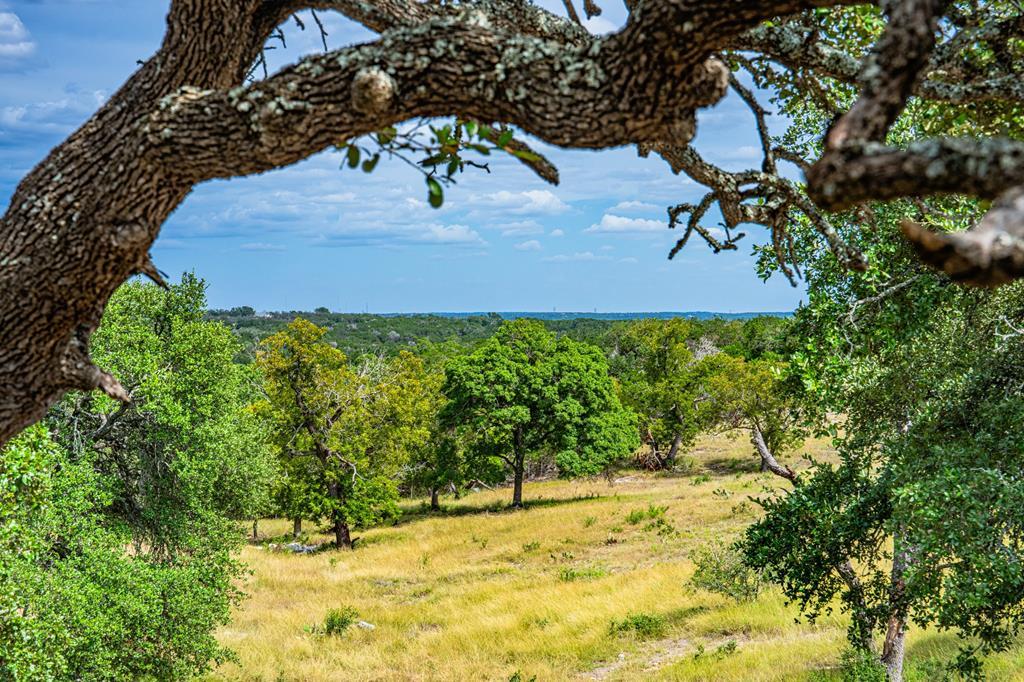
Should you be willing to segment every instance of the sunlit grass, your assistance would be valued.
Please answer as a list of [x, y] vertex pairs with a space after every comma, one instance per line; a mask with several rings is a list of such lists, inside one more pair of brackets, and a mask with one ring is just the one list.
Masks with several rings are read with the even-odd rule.
[[[694, 449], [695, 471], [684, 476], [658, 476], [626, 471], [614, 480], [528, 482], [525, 488], [526, 511], [507, 511], [510, 490], [480, 491], [457, 500], [447, 499], [442, 514], [428, 514], [420, 501], [410, 501], [401, 524], [362, 532], [355, 551], [297, 555], [249, 546], [242, 553], [253, 572], [244, 589], [251, 595], [219, 637], [238, 654], [239, 663], [221, 666], [214, 677], [247, 680], [508, 680], [514, 673], [543, 682], [573, 679], [640, 680], [743, 680], [826, 679], [845, 645], [845, 618], [828, 616], [811, 625], [794, 623], [797, 612], [773, 589], [751, 604], [739, 604], [689, 587], [691, 551], [711, 543], [730, 543], [757, 512], [747, 498], [779, 483], [758, 471], [746, 439], [707, 439]], [[910, 657], [949, 658], [956, 650], [954, 637], [914, 632], [909, 645]], [[331, 609], [352, 607], [373, 629], [350, 627], [338, 637], [312, 633]], [[1016, 651], [994, 659], [986, 670], [993, 679], [1024, 679], [1024, 653]], [[645, 637], [628, 628], [615, 632], [610, 626], [632, 614], [654, 615], [660, 626], [657, 636]], [[666, 524], [627, 523], [630, 512], [664, 505]], [[270, 520], [260, 523], [261, 534], [282, 535], [291, 531], [290, 521]], [[807, 447], [819, 459], [830, 455], [820, 441]]]

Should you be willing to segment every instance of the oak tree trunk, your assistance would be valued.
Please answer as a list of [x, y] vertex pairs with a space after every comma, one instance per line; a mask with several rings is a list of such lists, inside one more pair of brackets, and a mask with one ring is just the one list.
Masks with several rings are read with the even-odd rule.
[[436, 487], [432, 487], [431, 492], [430, 509], [436, 511], [440, 510], [439, 497], [439, 492]]
[[668, 470], [673, 468], [675, 463], [677, 454], [683, 439], [682, 434], [677, 433], [674, 437], [668, 453], [664, 461], [664, 468]]
[[293, 521], [293, 538], [297, 538], [301, 535], [302, 531], [302, 518], [294, 518]]
[[333, 529], [335, 537], [335, 546], [340, 549], [352, 549], [352, 544], [349, 526], [342, 515], [340, 513], [336, 513], [334, 518]]

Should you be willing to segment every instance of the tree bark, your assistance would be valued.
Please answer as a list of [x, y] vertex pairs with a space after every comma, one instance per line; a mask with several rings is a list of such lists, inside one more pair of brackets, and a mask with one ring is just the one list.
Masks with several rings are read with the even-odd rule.
[[522, 494], [523, 490], [524, 468], [524, 461], [518, 457], [514, 469], [514, 476], [513, 497], [511, 506], [514, 508], [523, 508], [523, 498]]
[[886, 671], [888, 682], [902, 682], [905, 644], [906, 624], [905, 618], [895, 615], [889, 618], [881, 659]]
[[293, 518], [293, 538], [297, 538], [301, 535], [302, 531], [302, 518]]
[[670, 469], [674, 466], [677, 454], [682, 442], [682, 434], [676, 434], [671, 445], [663, 464], [663, 468]]
[[889, 682], [902, 682], [907, 616], [906, 589], [905, 572], [912, 558], [911, 548], [907, 544], [904, 530], [900, 529], [894, 534], [894, 552], [890, 583], [889, 606], [890, 611], [880, 660], [885, 667]]
[[432, 487], [431, 490], [430, 509], [436, 511], [440, 510], [439, 497], [439, 491], [437, 487]]
[[337, 548], [351, 548], [351, 539], [349, 526], [340, 507], [343, 501], [343, 497], [340, 485], [335, 481], [331, 481], [328, 485], [328, 493], [330, 498], [335, 501], [335, 508], [332, 513], [332, 524], [335, 537], [335, 544]]
[[525, 450], [522, 429], [517, 427], [513, 434], [513, 448], [514, 452], [513, 469], [513, 479], [514, 477], [512, 508], [523, 508], [522, 496], [523, 482], [525, 470]]
[[[767, 18], [848, 0], [735, 0], [727, 11], [699, 0], [648, 0], [620, 32], [600, 39], [545, 11], [502, 0], [462, 5], [325, 0], [172, 0], [163, 45], [86, 124], [59, 146], [20, 183], [0, 224], [0, 445], [38, 418], [66, 391], [101, 389], [120, 400], [128, 397], [116, 379], [91, 363], [88, 342], [113, 291], [134, 273], [160, 277], [147, 252], [164, 222], [198, 182], [252, 174], [291, 164], [339, 143], [413, 118], [447, 116], [512, 124], [557, 145], [597, 149], [666, 139], [684, 143], [695, 134], [695, 110], [716, 103], [726, 92], [728, 69], [712, 56], [727, 42]], [[335, 9], [384, 34], [380, 40], [306, 58], [264, 80], [246, 85], [246, 75], [274, 28], [293, 13], [311, 7]]]
[[253, 519], [252, 532], [252, 537], [253, 541], [258, 541], [258, 519]]
[[352, 544], [349, 526], [341, 514], [335, 514], [333, 529], [335, 537], [335, 546], [340, 549], [352, 549]]

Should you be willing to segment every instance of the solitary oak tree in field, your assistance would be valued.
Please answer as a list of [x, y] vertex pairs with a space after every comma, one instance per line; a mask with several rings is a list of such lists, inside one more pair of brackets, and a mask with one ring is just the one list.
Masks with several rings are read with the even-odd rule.
[[[91, 361], [88, 342], [113, 291], [134, 273], [161, 279], [147, 253], [165, 220], [199, 182], [253, 174], [291, 164], [323, 150], [368, 135], [385, 148], [395, 141], [394, 126], [410, 119], [456, 117], [456, 127], [517, 155], [549, 181], [558, 178], [553, 168], [500, 126], [511, 126], [558, 146], [596, 149], [635, 144], [710, 188], [704, 200], [671, 208], [670, 219], [703, 236], [716, 249], [735, 247], [735, 233], [720, 241], [700, 221], [716, 201], [729, 231], [745, 222], [769, 227], [779, 259], [787, 257], [787, 226], [795, 213], [808, 216], [845, 265], [863, 268], [863, 256], [843, 242], [818, 209], [851, 210], [868, 201], [956, 192], [995, 201], [987, 215], [968, 233], [939, 234], [913, 221], [902, 226], [925, 257], [957, 277], [978, 284], [999, 284], [1024, 272], [1024, 143], [1003, 137], [998, 125], [965, 139], [924, 139], [903, 147], [887, 146], [885, 137], [911, 97], [969, 108], [1021, 106], [1021, 12], [1014, 2], [891, 0], [876, 5], [849, 0], [625, 0], [631, 14], [622, 30], [598, 37], [584, 29], [570, 0], [563, 18], [523, 0], [171, 0], [163, 44], [95, 115], [23, 178], [0, 222], [0, 444], [6, 441], [69, 390], [98, 388], [121, 400], [129, 397], [118, 381]], [[789, 80], [791, 87], [813, 90], [821, 77], [845, 82], [850, 96], [830, 101], [835, 121], [818, 149], [775, 149], [768, 136], [760, 103], [732, 74], [733, 69]], [[728, 173], [705, 162], [691, 146], [697, 110], [719, 101], [731, 86], [750, 105], [765, 149], [761, 169]], [[308, 57], [272, 75], [250, 79], [269, 38], [302, 10], [334, 10], [378, 33], [380, 39]], [[470, 136], [444, 134], [428, 157], [458, 167], [458, 154], [481, 145]], [[795, 163], [806, 174], [807, 194], [778, 170], [779, 160]], [[592, 0], [583, 1], [588, 15], [601, 11]], [[432, 176], [431, 196], [437, 201], [440, 187]]]
[[446, 369], [445, 392], [449, 401], [443, 409], [441, 420], [452, 428], [482, 468], [492, 470], [495, 461], [514, 479], [512, 507], [523, 507], [522, 493], [527, 457], [552, 454], [561, 476], [572, 477], [598, 474], [613, 462], [628, 457], [639, 444], [633, 414], [621, 406], [601, 349], [563, 337], [557, 338], [538, 321], [522, 319], [506, 323], [471, 355], [454, 358]]

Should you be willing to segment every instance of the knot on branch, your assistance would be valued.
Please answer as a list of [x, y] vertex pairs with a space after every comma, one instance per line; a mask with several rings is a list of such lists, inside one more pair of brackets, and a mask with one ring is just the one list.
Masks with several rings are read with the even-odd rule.
[[359, 71], [353, 80], [352, 87], [352, 105], [355, 110], [363, 114], [372, 115], [383, 113], [389, 108], [396, 92], [396, 85], [392, 77], [380, 68], [370, 67]]
[[1007, 193], [978, 224], [966, 232], [952, 233], [936, 233], [910, 220], [903, 221], [901, 229], [906, 238], [912, 243], [922, 260], [942, 270], [954, 280], [974, 286], [995, 287], [1024, 276], [1024, 189], [1018, 188]]
[[64, 356], [61, 368], [63, 376], [69, 387], [87, 391], [98, 389], [116, 400], [127, 403], [132, 401], [130, 395], [113, 375], [103, 371], [93, 363], [88, 353], [88, 331], [84, 328], [79, 328], [76, 332], [70, 342]]

